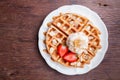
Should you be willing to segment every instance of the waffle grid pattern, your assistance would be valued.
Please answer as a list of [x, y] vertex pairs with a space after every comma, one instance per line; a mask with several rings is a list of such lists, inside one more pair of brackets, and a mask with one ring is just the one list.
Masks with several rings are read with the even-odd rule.
[[[64, 14], [60, 13], [60, 15], [53, 17], [53, 21], [49, 23], [48, 24], [49, 28], [47, 32], [46, 37], [45, 43], [47, 48], [48, 53], [51, 55], [52, 60], [53, 60], [62, 64], [66, 66], [79, 67], [84, 67], [85, 64], [90, 64], [91, 59], [95, 56], [96, 52], [101, 48], [100, 43], [100, 39], [99, 35], [101, 34], [99, 30], [90, 22], [87, 18], [80, 15], [70, 13], [66, 13]], [[71, 34], [76, 32], [81, 32], [85, 33], [88, 37], [89, 39], [88, 49], [84, 50], [84, 52], [80, 55], [78, 55], [78, 60], [76, 62], [72, 62], [72, 63], [64, 61], [57, 53], [57, 46], [60, 44], [65, 44], [67, 37]]]

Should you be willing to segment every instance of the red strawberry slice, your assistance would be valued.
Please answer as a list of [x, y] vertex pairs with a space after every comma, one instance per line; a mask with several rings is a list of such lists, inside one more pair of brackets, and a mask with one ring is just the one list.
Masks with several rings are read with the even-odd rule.
[[61, 44], [57, 47], [58, 54], [62, 57], [68, 52], [68, 47]]
[[70, 52], [66, 54], [63, 58], [64, 60], [69, 62], [73, 62], [77, 61], [77, 57], [75, 53]]

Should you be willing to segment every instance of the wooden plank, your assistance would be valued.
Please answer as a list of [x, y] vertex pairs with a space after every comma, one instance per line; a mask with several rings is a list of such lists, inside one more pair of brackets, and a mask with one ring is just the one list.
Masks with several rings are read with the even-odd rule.
[[[119, 3], [120, 5], [120, 0], [0, 0], [0, 80], [120, 80], [120, 75], [119, 77], [120, 69], [120, 50], [119, 52], [120, 46], [120, 8]], [[52, 69], [48, 66], [40, 54], [37, 43], [38, 41], [38, 31], [42, 22], [47, 14], [53, 10], [65, 4], [77, 4], [86, 6], [98, 13], [106, 24], [109, 34], [109, 47], [104, 59], [100, 65], [96, 68], [88, 73], [83, 75], [69, 76], [63, 75]]]

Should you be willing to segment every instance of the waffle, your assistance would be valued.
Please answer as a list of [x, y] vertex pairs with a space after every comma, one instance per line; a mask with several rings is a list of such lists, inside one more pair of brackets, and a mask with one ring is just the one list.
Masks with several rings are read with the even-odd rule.
[[[48, 26], [49, 28], [46, 34], [45, 45], [46, 43], [47, 50], [50, 55], [52, 60], [60, 63], [66, 66], [73, 67], [80, 67], [80, 68], [84, 67], [85, 64], [90, 64], [91, 59], [94, 58], [94, 57], [99, 49], [101, 48], [100, 42], [100, 38], [99, 35], [101, 34], [99, 30], [85, 17], [83, 16], [71, 13], [66, 13], [64, 14], [60, 13], [60, 15], [53, 17], [53, 21], [48, 23]], [[79, 58], [76, 62], [73, 62], [71, 63], [64, 60], [58, 55], [57, 50], [57, 46], [60, 44], [66, 44], [67, 37], [71, 34], [78, 32], [82, 32], [86, 34], [86, 36], [88, 36], [89, 41], [88, 45], [88, 49], [85, 50], [81, 53], [83, 54], [78, 55], [78, 59]]]
[[60, 16], [53, 17], [53, 22], [51, 23], [62, 31], [67, 35], [71, 34], [72, 33], [78, 32], [82, 30], [83, 26], [85, 26], [88, 21], [88, 19], [82, 16], [77, 15], [75, 14], [68, 13], [64, 14], [60, 14]]

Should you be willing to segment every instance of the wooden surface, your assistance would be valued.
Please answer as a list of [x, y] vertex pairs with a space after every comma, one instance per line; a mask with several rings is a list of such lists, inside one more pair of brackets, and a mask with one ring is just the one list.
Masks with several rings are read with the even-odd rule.
[[[0, 0], [0, 80], [120, 80], [120, 29], [120, 0]], [[40, 54], [38, 47], [38, 31], [46, 15], [52, 11], [53, 10], [65, 4], [76, 4], [83, 5], [88, 7], [99, 14], [106, 25], [109, 33], [109, 47], [104, 59], [100, 65], [96, 68], [88, 73], [83, 75], [69, 76], [63, 75], [52, 69], [48, 66]]]

